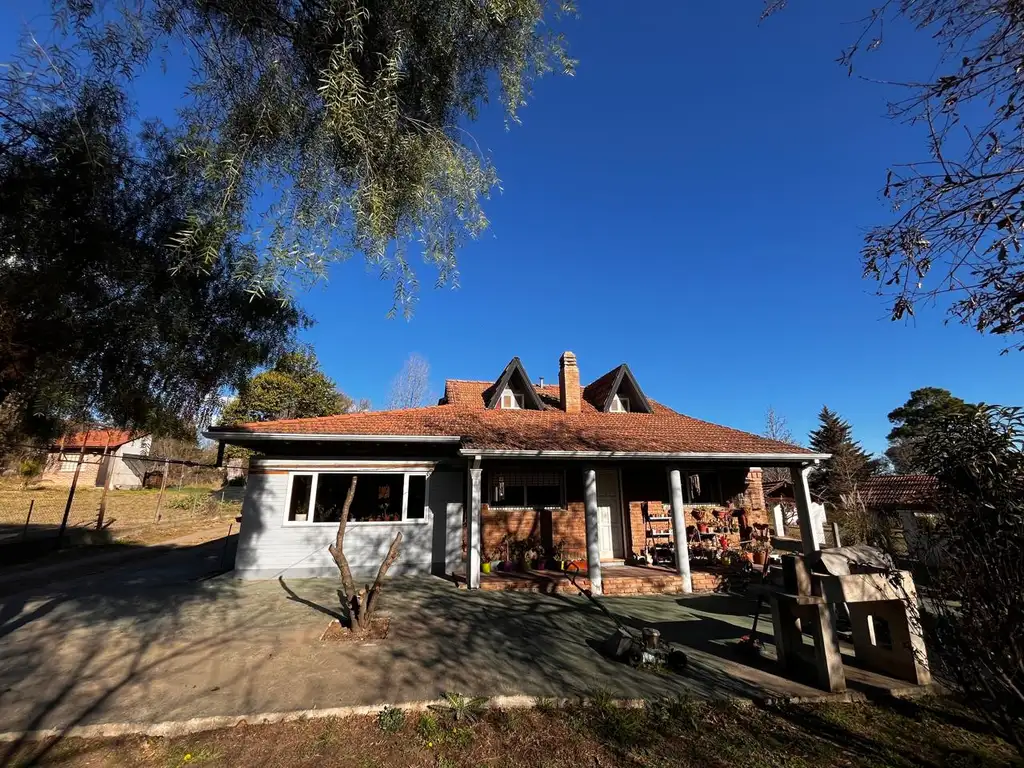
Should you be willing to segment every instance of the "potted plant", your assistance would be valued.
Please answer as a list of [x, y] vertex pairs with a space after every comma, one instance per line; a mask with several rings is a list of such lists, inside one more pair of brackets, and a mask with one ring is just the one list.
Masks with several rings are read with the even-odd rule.
[[697, 523], [697, 529], [699, 533], [708, 533], [708, 525], [702, 521], [704, 521], [706, 514], [706, 510], [702, 507], [696, 507], [693, 511], [693, 516]]
[[766, 562], [771, 548], [770, 544], [765, 538], [756, 538], [749, 544], [752, 557], [752, 561], [755, 565], [759, 565], [763, 566]]

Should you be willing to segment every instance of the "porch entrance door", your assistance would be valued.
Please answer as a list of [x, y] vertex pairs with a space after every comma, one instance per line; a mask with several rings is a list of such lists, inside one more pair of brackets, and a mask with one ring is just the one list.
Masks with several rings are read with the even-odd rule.
[[598, 535], [600, 548], [601, 559], [615, 559], [624, 557], [621, 498], [619, 491], [618, 470], [597, 470]]

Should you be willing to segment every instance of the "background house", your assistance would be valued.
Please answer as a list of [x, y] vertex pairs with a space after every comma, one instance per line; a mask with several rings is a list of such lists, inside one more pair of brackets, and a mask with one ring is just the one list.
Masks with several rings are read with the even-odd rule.
[[76, 433], [50, 446], [45, 467], [40, 480], [45, 483], [70, 487], [80, 456], [83, 460], [77, 484], [101, 487], [109, 480], [111, 488], [137, 488], [143, 485], [146, 463], [132, 458], [149, 455], [152, 436], [116, 429], [95, 429]]
[[931, 534], [938, 511], [937, 504], [938, 482], [934, 476], [919, 474], [907, 475], [878, 475], [867, 478], [858, 485], [858, 493], [865, 510], [892, 524], [895, 538], [902, 539], [907, 554], [917, 559], [929, 559], [937, 554], [938, 543]]

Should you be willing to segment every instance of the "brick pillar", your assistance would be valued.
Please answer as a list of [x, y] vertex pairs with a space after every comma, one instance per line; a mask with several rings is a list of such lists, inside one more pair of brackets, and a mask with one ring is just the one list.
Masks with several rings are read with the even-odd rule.
[[748, 511], [748, 520], [750, 524], [758, 523], [763, 524], [769, 523], [767, 510], [765, 502], [762, 478], [763, 474], [761, 468], [751, 467], [747, 473], [745, 490], [744, 494], [746, 507]]
[[581, 400], [580, 377], [579, 371], [574, 353], [566, 350], [560, 358], [559, 378], [560, 394], [560, 403], [565, 413], [581, 413]]

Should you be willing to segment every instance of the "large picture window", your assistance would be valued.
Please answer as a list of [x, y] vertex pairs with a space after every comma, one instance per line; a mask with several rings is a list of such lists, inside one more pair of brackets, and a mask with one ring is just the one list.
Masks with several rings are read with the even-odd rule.
[[354, 477], [358, 477], [354, 498], [349, 514], [349, 523], [401, 522], [407, 520], [424, 520], [426, 511], [427, 479], [426, 474], [394, 473], [346, 473], [334, 472], [302, 473], [291, 474], [288, 506], [288, 521], [293, 522], [336, 523], [340, 521], [344, 503]]
[[490, 476], [489, 503], [490, 508], [559, 508], [563, 506], [563, 476], [562, 472], [518, 470], [492, 472]]

